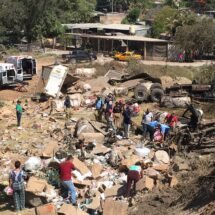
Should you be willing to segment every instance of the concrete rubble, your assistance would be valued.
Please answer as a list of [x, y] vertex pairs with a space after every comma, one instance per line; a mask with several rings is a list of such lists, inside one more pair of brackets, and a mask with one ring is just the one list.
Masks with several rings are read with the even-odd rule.
[[[136, 183], [136, 190], [139, 192], [153, 192], [154, 189], [158, 189], [164, 185], [173, 188], [178, 185], [178, 178], [175, 176], [178, 171], [185, 171], [189, 170], [189, 164], [185, 163], [176, 156], [174, 160], [170, 155], [171, 147], [159, 147], [142, 142], [142, 139], [137, 136], [134, 142], [132, 138], [127, 140], [123, 139], [119, 136], [110, 145], [108, 134], [102, 127], [102, 123], [98, 123], [92, 120], [86, 120], [84, 117], [78, 120], [71, 118], [65, 122], [65, 114], [63, 111], [63, 103], [62, 99], [56, 99], [57, 108], [50, 118], [48, 112], [43, 110], [44, 104], [28, 103], [23, 120], [23, 125], [24, 129], [20, 131], [15, 128], [16, 119], [14, 112], [3, 107], [0, 111], [0, 119], [6, 121], [5, 130], [1, 130], [0, 145], [0, 183], [6, 186], [8, 185], [8, 175], [13, 165], [14, 161], [18, 158], [23, 164], [30, 177], [26, 185], [26, 192], [28, 196], [28, 207], [35, 207], [37, 215], [49, 214], [54, 215], [58, 214], [67, 215], [83, 215], [92, 214], [115, 215], [117, 210], [117, 215], [123, 215], [127, 214], [128, 208], [128, 202], [125, 196], [127, 176], [126, 171], [132, 165], [138, 162], [142, 163], [144, 177]], [[83, 111], [90, 104], [95, 101], [94, 93], [100, 93], [107, 94], [108, 90], [117, 92], [121, 95], [128, 95], [123, 90], [111, 88], [107, 81], [108, 77], [102, 77], [99, 79], [93, 79], [87, 82], [88, 86], [78, 83], [75, 86], [68, 88], [68, 92], [73, 92], [76, 88], [80, 89], [80, 93], [70, 95], [73, 107], [76, 107]], [[75, 156], [73, 163], [77, 169], [73, 173], [73, 181], [77, 190], [78, 200], [78, 208], [66, 203], [60, 194], [59, 183], [59, 179], [57, 176], [57, 170], [59, 163], [65, 159], [68, 153]], [[77, 74], [92, 76], [96, 71], [80, 70], [76, 70]], [[78, 144], [83, 141], [83, 148]], [[14, 104], [7, 104], [12, 108]], [[91, 92], [90, 96], [87, 91]]]

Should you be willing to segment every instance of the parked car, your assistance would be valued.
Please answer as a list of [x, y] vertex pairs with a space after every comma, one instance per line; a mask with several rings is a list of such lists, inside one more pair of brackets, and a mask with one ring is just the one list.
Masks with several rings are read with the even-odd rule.
[[139, 54], [135, 54], [134, 52], [126, 52], [124, 53], [117, 53], [114, 55], [114, 59], [121, 61], [128, 61], [132, 59], [141, 60], [142, 58], [143, 57]]
[[96, 53], [92, 52], [90, 52], [83, 50], [74, 50], [68, 54], [63, 54], [62, 57], [64, 59], [68, 62], [75, 63], [79, 61], [89, 61], [96, 60], [97, 58]]
[[33, 75], [37, 74], [36, 73], [36, 60], [31, 56], [10, 56], [6, 58], [5, 63], [9, 63], [13, 64], [19, 74], [21, 71], [23, 74], [23, 80], [31, 80]]

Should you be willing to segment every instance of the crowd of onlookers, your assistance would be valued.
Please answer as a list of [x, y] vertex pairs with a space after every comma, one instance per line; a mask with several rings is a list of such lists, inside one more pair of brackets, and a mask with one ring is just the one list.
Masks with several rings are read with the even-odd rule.
[[[129, 138], [130, 129], [133, 123], [132, 118], [140, 115], [141, 108], [138, 103], [125, 102], [121, 99], [115, 101], [114, 95], [110, 94], [103, 99], [101, 96], [98, 96], [96, 102], [95, 107], [97, 112], [96, 116], [98, 121], [102, 121], [104, 116], [106, 123], [106, 131], [110, 130], [110, 129], [117, 133], [117, 132], [122, 131], [124, 132], [123, 135], [124, 138]], [[171, 114], [166, 112], [162, 113], [154, 113], [147, 109], [143, 114], [141, 124], [143, 137], [146, 138], [149, 136], [150, 140], [162, 143], [166, 138], [170, 130], [175, 128], [178, 121], [178, 117], [173, 113]]]

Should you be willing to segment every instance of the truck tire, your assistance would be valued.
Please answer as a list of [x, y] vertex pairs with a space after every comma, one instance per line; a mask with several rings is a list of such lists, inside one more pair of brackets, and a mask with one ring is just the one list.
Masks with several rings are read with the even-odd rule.
[[146, 87], [142, 85], [139, 85], [135, 88], [134, 93], [135, 99], [137, 99], [139, 101], [148, 101], [149, 93], [148, 95], [147, 89]]
[[150, 89], [152, 91], [154, 89], [158, 89], [156, 88], [160, 89], [163, 89], [161, 84], [159, 83], [153, 83]]
[[160, 102], [162, 98], [164, 95], [164, 91], [162, 89], [156, 88], [152, 90], [150, 95], [152, 102]]

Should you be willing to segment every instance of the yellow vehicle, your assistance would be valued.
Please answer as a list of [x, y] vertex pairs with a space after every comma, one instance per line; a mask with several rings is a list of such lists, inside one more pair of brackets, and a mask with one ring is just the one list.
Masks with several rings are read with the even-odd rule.
[[141, 60], [142, 58], [143, 57], [139, 54], [135, 54], [134, 52], [126, 52], [124, 53], [117, 53], [114, 55], [114, 59], [121, 61], [128, 61], [132, 59]]

